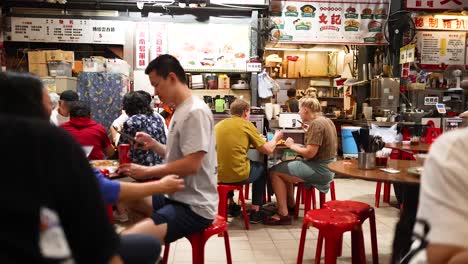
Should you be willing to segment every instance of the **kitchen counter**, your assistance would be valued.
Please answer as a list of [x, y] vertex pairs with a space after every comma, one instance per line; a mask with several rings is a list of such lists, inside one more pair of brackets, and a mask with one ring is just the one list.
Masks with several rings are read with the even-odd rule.
[[413, 122], [380, 122], [372, 120], [359, 120], [339, 119], [330, 119], [336, 124], [342, 125], [347, 124], [357, 126], [369, 126], [372, 124], [383, 127], [389, 127], [395, 124], [410, 125], [414, 125], [417, 123]]

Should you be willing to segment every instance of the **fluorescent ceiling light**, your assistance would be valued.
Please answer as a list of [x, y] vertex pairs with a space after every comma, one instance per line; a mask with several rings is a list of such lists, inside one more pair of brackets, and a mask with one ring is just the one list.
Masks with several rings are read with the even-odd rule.
[[468, 13], [467, 11], [463, 11], [461, 12], [446, 12], [434, 15], [434, 18], [441, 19], [451, 20], [460, 19], [467, 19], [468, 17]]

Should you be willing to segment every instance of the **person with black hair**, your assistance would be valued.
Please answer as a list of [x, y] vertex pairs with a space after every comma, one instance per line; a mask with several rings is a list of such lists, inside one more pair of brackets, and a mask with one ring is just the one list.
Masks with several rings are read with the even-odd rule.
[[[110, 127], [111, 137], [112, 137], [112, 141], [117, 145], [119, 144], [120, 134], [117, 132], [122, 131], [122, 130], [125, 123], [127, 121], [129, 117], [126, 112], [123, 108], [121, 115], [116, 119], [115, 119]], [[151, 109], [152, 112], [156, 119], [161, 119], [163, 122], [164, 135], [165, 134], [167, 138], [167, 135], [168, 130], [165, 122], [166, 118], [163, 111], [160, 115], [160, 113], [158, 113], [157, 109], [153, 108], [152, 103], [152, 96], [147, 92], [142, 90], [139, 90], [134, 92], [143, 95], [146, 100], [148, 104], [148, 108]]]
[[[153, 109], [149, 107], [148, 100], [143, 94], [136, 92], [130, 92], [123, 97], [123, 109], [129, 117], [123, 126], [122, 132], [134, 137], [137, 132], [145, 132], [162, 144], [166, 144], [166, 134], [164, 128], [164, 121], [153, 113]], [[132, 148], [130, 151], [130, 155], [132, 158], [132, 162], [143, 165], [150, 166], [163, 163], [164, 156], [160, 156], [152, 151]], [[130, 143], [128, 139], [120, 136], [119, 144], [128, 144]]]
[[2, 213], [7, 217], [0, 218], [0, 225], [4, 227], [0, 232], [0, 263], [63, 263], [73, 261], [77, 263], [122, 263], [118, 255], [119, 239], [108, 219], [97, 184], [96, 179], [82, 149], [70, 135], [49, 122], [51, 107], [48, 91], [44, 88], [40, 79], [32, 75], [7, 72], [0, 74], [0, 85], [2, 92], [0, 99], [0, 147], [9, 151], [0, 162], [1, 167], [17, 168], [14, 177], [3, 177], [2, 184], [3, 189], [0, 195]]
[[175, 105], [175, 110], [170, 125], [168, 143], [165, 145], [143, 132], [137, 132], [135, 138], [144, 144], [142, 149], [151, 150], [166, 158], [166, 163], [153, 166], [145, 166], [132, 163], [120, 165], [119, 171], [137, 178], [160, 177], [170, 174], [176, 174], [183, 178], [186, 188], [167, 197], [155, 195], [150, 204], [140, 204], [139, 207], [148, 217], [123, 232], [127, 234], [138, 233], [150, 234], [168, 243], [172, 242], [180, 238], [203, 230], [211, 224], [216, 214], [218, 204], [217, 181], [217, 160], [216, 156], [213, 115], [204, 101], [193, 95], [187, 85], [186, 75], [179, 61], [173, 56], [166, 54], [158, 57], [149, 63], [145, 71], [148, 75], [155, 92], [164, 103]]
[[106, 157], [112, 157], [115, 153], [114, 147], [108, 136], [106, 129], [100, 124], [92, 120], [90, 107], [86, 103], [80, 101], [70, 102], [70, 121], [63, 124], [60, 126], [67, 131], [83, 146], [94, 146], [88, 158], [91, 160], [102, 160]]
[[58, 126], [70, 120], [70, 103], [79, 100], [79, 96], [78, 95], [75, 91], [71, 90], [66, 90], [61, 93], [59, 98], [58, 105], [52, 112], [50, 116], [50, 118], [51, 122]]
[[[6, 177], [1, 185], [6, 188], [0, 195], [2, 202], [1, 210], [10, 217], [1, 218], [0, 224], [11, 229], [0, 231], [1, 240], [0, 263], [62, 263], [73, 258], [76, 263], [104, 263], [119, 264], [123, 261], [127, 264], [154, 264], [159, 256], [161, 245], [158, 239], [148, 235], [127, 235], [120, 237], [120, 246], [118, 237], [110, 224], [102, 202], [112, 204], [122, 201], [135, 200], [156, 193], [171, 193], [183, 188], [183, 182], [174, 174], [158, 182], [138, 183], [127, 183], [107, 179], [96, 170], [92, 171], [82, 149], [69, 134], [48, 123], [51, 107], [47, 89], [43, 87], [41, 80], [32, 74], [0, 73], [0, 86], [6, 89], [0, 97], [0, 134], [3, 139], [0, 146], [11, 150], [7, 158], [2, 160], [1, 165], [19, 168], [14, 177]], [[48, 230], [56, 235], [50, 240]], [[29, 149], [29, 155], [24, 156], [24, 149]], [[57, 250], [57, 245], [62, 246], [61, 250]]]
[[287, 94], [288, 98], [285, 103], [285, 104], [287, 107], [288, 112], [299, 112], [299, 102], [296, 97], [296, 89], [292, 88], [291, 88], [287, 90]]

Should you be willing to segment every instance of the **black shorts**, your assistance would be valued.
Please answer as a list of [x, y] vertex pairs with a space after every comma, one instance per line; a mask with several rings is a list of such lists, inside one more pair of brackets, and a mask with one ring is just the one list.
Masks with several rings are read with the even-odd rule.
[[207, 219], [197, 214], [191, 210], [189, 205], [168, 199], [163, 195], [153, 195], [152, 199], [153, 213], [152, 218], [155, 224], [159, 225], [160, 224], [167, 223], [167, 233], [165, 237], [165, 243], [170, 243], [191, 234], [202, 231], [212, 224], [213, 220], [211, 219]]

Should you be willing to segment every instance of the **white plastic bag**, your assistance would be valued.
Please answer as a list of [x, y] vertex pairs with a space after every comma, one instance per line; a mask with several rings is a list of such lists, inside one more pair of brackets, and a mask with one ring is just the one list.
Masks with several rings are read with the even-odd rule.
[[272, 97], [273, 93], [272, 94], [273, 85], [270, 80], [270, 78], [264, 70], [262, 73], [258, 74], [258, 96], [263, 99], [265, 99], [271, 97]]
[[123, 75], [128, 77], [130, 74], [130, 66], [126, 61], [119, 59], [106, 59], [106, 72], [110, 73], [123, 74]]
[[389, 127], [380, 127], [374, 124], [371, 124], [370, 134], [376, 136], [376, 135], [381, 136], [384, 142], [387, 143], [395, 143], [399, 142], [398, 139], [399, 139], [397, 131], [397, 124], [394, 125], [388, 128]]

